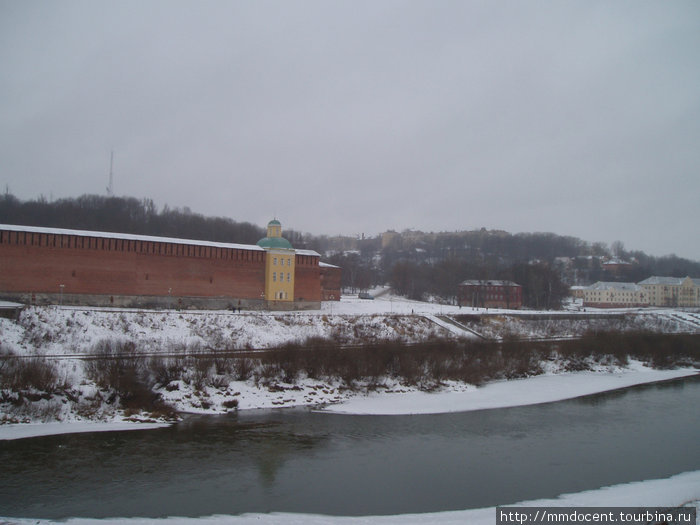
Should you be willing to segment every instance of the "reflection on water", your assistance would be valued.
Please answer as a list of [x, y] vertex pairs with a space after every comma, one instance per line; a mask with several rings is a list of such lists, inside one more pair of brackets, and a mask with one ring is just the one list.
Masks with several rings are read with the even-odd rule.
[[543, 405], [453, 414], [413, 416], [353, 416], [317, 413], [306, 410], [256, 411], [224, 416], [193, 416], [172, 427], [149, 431], [62, 435], [0, 443], [0, 515], [57, 518], [72, 516], [194, 516], [279, 511], [358, 515], [437, 511], [490, 506], [584, 490], [629, 481], [663, 477], [700, 468], [700, 424], [696, 408], [700, 399], [700, 380], [694, 378]]

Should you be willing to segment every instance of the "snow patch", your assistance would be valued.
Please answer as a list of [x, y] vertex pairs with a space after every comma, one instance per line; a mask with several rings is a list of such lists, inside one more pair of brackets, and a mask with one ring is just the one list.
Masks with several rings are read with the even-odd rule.
[[343, 402], [323, 409], [327, 412], [347, 414], [387, 415], [431, 414], [491, 409], [554, 402], [647, 383], [670, 380], [695, 375], [699, 372], [694, 369], [662, 370], [654, 370], [644, 366], [638, 362], [631, 362], [631, 369], [613, 373], [589, 372], [580, 372], [538, 376], [528, 378], [493, 382], [478, 388], [469, 385], [457, 384], [449, 384], [443, 392], [432, 393], [416, 391], [398, 394], [392, 393], [372, 393], [365, 396], [358, 396]]

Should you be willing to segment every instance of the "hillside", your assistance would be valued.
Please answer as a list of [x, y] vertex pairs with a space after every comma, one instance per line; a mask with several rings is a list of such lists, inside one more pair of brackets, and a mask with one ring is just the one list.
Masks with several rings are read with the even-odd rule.
[[323, 311], [313, 313], [111, 310], [59, 307], [29, 307], [16, 320], [0, 319], [0, 373], [3, 387], [0, 393], [0, 422], [112, 420], [147, 420], [176, 417], [176, 411], [219, 413], [239, 408], [309, 405], [337, 402], [376, 388], [391, 392], [469, 388], [496, 379], [510, 379], [577, 370], [622, 370], [634, 359], [665, 368], [698, 362], [696, 337], [700, 332], [700, 314], [692, 312], [665, 311], [574, 313], [486, 311], [410, 301], [387, 295], [371, 301], [346, 296], [340, 303], [325, 303]]

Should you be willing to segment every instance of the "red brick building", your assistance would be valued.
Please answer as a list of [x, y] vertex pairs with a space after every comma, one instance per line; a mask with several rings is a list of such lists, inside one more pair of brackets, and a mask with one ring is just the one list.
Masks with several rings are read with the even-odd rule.
[[104, 306], [186, 308], [251, 308], [310, 309], [319, 308], [322, 298], [320, 256], [316, 251], [294, 250], [293, 299], [283, 304], [265, 297], [267, 249], [263, 246], [224, 243], [123, 234], [5, 225], [0, 225], [0, 299], [32, 304], [67, 304]]
[[467, 280], [459, 284], [458, 291], [458, 301], [461, 306], [466, 306], [488, 308], [521, 309], [522, 305], [522, 286], [510, 281], [490, 280]]
[[322, 301], [337, 301], [340, 299], [341, 291], [341, 281], [342, 273], [340, 267], [326, 263], [320, 262], [321, 278]]

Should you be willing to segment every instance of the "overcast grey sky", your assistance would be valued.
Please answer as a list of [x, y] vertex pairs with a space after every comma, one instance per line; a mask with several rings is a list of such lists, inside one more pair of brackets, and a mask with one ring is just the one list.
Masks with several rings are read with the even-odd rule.
[[0, 184], [21, 199], [74, 197], [86, 193], [106, 194], [110, 153], [114, 149], [114, 194], [153, 199], [158, 206], [189, 207], [195, 212], [264, 224], [275, 214], [288, 228], [319, 234], [375, 234], [388, 229], [447, 231], [485, 227], [514, 232], [548, 231], [608, 243], [621, 239], [627, 248], [700, 259], [700, 1], [684, 1], [412, 1], [261, 1], [56, 1], [0, 0]]

